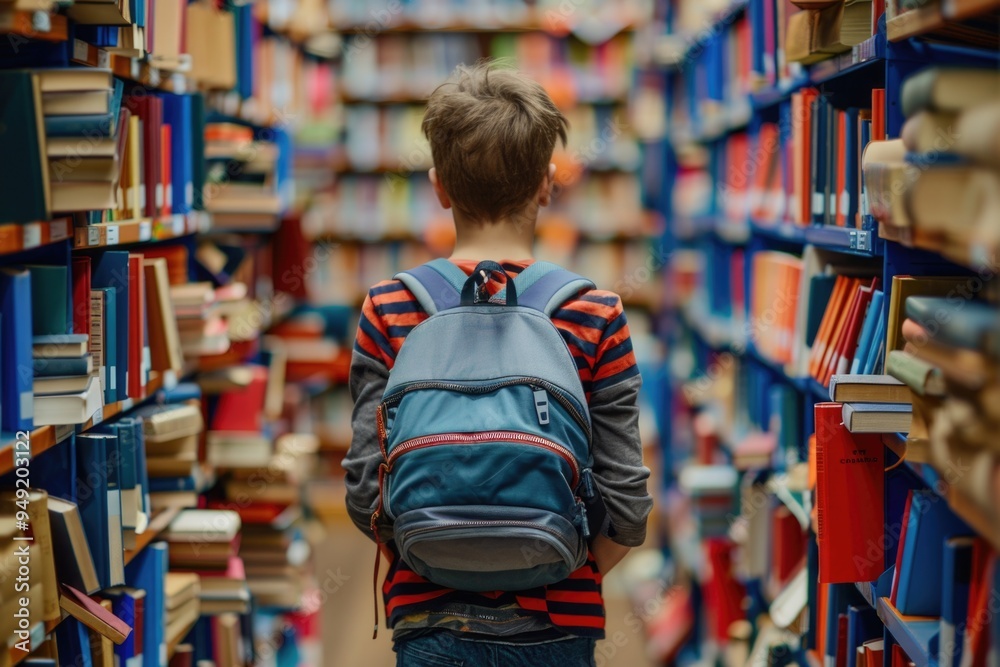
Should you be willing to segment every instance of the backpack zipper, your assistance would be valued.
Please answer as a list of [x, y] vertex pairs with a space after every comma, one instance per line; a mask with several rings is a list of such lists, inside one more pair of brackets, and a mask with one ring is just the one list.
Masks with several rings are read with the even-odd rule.
[[479, 433], [452, 433], [423, 436], [405, 441], [394, 448], [388, 457], [386, 474], [392, 471], [393, 465], [398, 458], [407, 452], [438, 445], [473, 445], [498, 441], [512, 441], [546, 449], [562, 457], [570, 466], [573, 472], [573, 480], [571, 488], [575, 489], [579, 485], [580, 475], [580, 467], [575, 457], [568, 449], [548, 439], [533, 435], [514, 431], [491, 431]]
[[585, 430], [589, 442], [592, 436], [591, 426], [588, 420], [572, 402], [564, 396], [561, 389], [552, 383], [536, 378], [520, 377], [478, 386], [452, 382], [425, 381], [411, 384], [384, 400], [382, 404], [386, 408], [399, 402], [403, 396], [411, 391], [426, 389], [443, 389], [474, 394], [489, 393], [506, 387], [520, 385], [527, 385], [532, 388], [544, 388], [571, 414], [576, 422]]
[[494, 521], [455, 521], [442, 525], [420, 528], [416, 528], [409, 531], [409, 535], [414, 535], [440, 531], [458, 527], [495, 527], [499, 526], [510, 527], [524, 527], [542, 531], [550, 534], [557, 538], [563, 543], [565, 543], [565, 537], [559, 532], [550, 528], [528, 521], [499, 519]]

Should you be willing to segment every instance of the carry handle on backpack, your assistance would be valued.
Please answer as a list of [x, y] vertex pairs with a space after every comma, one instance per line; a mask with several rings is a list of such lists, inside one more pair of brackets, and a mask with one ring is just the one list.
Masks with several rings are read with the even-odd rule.
[[483, 300], [479, 300], [482, 292], [492, 275], [498, 273], [505, 278], [505, 288], [504, 292], [505, 304], [509, 306], [517, 306], [518, 302], [516, 286], [514, 280], [509, 278], [501, 265], [491, 260], [486, 260], [479, 263], [462, 287], [460, 305], [465, 306], [472, 306], [481, 303], [492, 303], [487, 294]]

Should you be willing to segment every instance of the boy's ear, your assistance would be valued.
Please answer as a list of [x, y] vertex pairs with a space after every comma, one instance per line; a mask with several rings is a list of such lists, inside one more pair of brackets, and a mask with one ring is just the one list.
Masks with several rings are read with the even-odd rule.
[[451, 208], [450, 198], [440, 183], [437, 177], [436, 169], [432, 167], [428, 172], [428, 176], [437, 197], [440, 203], [445, 210]]
[[544, 207], [548, 206], [551, 201], [552, 191], [555, 180], [556, 166], [554, 163], [550, 163], [545, 176], [540, 187], [538, 198], [538, 205]]

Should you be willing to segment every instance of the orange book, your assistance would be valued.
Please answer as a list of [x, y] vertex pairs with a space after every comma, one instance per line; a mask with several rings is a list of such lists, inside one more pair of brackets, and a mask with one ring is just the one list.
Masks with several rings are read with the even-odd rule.
[[886, 120], [886, 104], [885, 89], [877, 88], [872, 90], [872, 128], [871, 135], [872, 141], [883, 141], [887, 139]]
[[826, 618], [828, 605], [827, 601], [829, 593], [829, 585], [820, 581], [817, 587], [817, 611], [816, 654], [822, 657], [826, 655], [826, 634], [827, 623]]
[[810, 376], [814, 376], [818, 371], [819, 361], [825, 352], [826, 346], [849, 285], [849, 279], [845, 276], [837, 276], [832, 294], [828, 303], [811, 349], [809, 370]]
[[846, 365], [853, 356], [864, 321], [878, 280], [874, 277], [870, 285], [862, 285], [858, 288], [851, 315], [840, 341], [826, 369], [825, 375], [820, 381], [824, 386], [828, 386], [833, 375], [847, 373]]
[[861, 285], [861, 280], [856, 278], [848, 278], [848, 285], [842, 300], [835, 312], [835, 317], [823, 350], [822, 356], [818, 359], [816, 370], [811, 375], [820, 382], [831, 360], [846, 332], [846, 328], [857, 302], [858, 290]]
[[846, 175], [847, 167], [846, 162], [847, 144], [846, 140], [847, 122], [847, 113], [841, 110], [836, 111], [837, 116], [838, 132], [836, 183], [834, 202], [836, 214], [835, 219], [836, 226], [846, 227], [847, 205], [846, 196], [847, 190]]
[[878, 640], [872, 640], [864, 644], [866, 667], [883, 667], [884, 641], [880, 639]]
[[884, 544], [884, 446], [879, 434], [852, 434], [843, 423], [841, 403], [828, 402], [815, 404], [817, 481], [816, 500], [818, 516], [819, 581], [823, 583], [847, 583], [876, 580], [883, 572], [883, 558], [855, 558], [860, 554], [865, 554], [875, 545]]
[[782, 300], [785, 305], [782, 314], [782, 324], [780, 345], [780, 356], [782, 363], [791, 363], [793, 356], [793, 345], [798, 309], [799, 287], [802, 270], [802, 263], [796, 257], [795, 261], [786, 263], [786, 271], [782, 286]]
[[809, 88], [793, 96], [793, 120], [801, 120], [793, 124], [793, 142], [795, 149], [795, 162], [793, 171], [794, 189], [794, 202], [795, 206], [792, 214], [794, 222], [801, 225], [807, 225], [811, 220], [811, 195], [810, 191], [811, 173], [811, 139], [812, 125], [811, 104], [818, 95], [818, 90]]

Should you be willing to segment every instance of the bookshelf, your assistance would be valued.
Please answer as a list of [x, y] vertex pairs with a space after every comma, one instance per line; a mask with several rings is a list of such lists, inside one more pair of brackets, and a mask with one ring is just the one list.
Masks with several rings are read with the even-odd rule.
[[[694, 593], [690, 612], [701, 626], [694, 635], [663, 654], [679, 664], [702, 663], [727, 643], [718, 601], [710, 600], [716, 577], [696, 565], [720, 538], [730, 544], [733, 571], [743, 585], [730, 604], [744, 605], [747, 620], [758, 631], [769, 623], [764, 613], [792, 583], [781, 576], [781, 553], [801, 554], [810, 579], [802, 598], [809, 600], [773, 659], [804, 665], [836, 660], [836, 626], [823, 625], [826, 611], [847, 598], [844, 585], [878, 615], [887, 664], [896, 645], [914, 665], [937, 665], [940, 618], [899, 613], [891, 587], [900, 537], [888, 529], [905, 523], [906, 488], [928, 494], [947, 508], [949, 527], [962, 523], [985, 553], [996, 553], [1000, 531], [995, 512], [996, 482], [984, 480], [996, 462], [986, 440], [963, 440], [939, 426], [920, 433], [884, 433], [877, 448], [884, 450], [885, 547], [877, 561], [879, 581], [818, 584], [817, 568], [830, 556], [817, 547], [816, 481], [801, 489], [802, 506], [790, 506], [780, 483], [807, 467], [817, 448], [814, 406], [831, 400], [830, 377], [806, 367], [798, 353], [782, 355], [782, 295], [760, 294], [757, 284], [769, 277], [754, 267], [768, 258], [793, 268], [799, 296], [792, 307], [800, 318], [789, 330], [803, 334], [807, 320], [802, 317], [816, 265], [873, 277], [887, 299], [869, 312], [874, 326], [897, 316], [887, 301], [900, 276], [954, 276], [960, 281], [985, 276], [975, 298], [995, 311], [997, 300], [988, 286], [995, 244], [984, 234], [981, 242], [921, 233], [919, 215], [909, 230], [892, 221], [902, 199], [871, 210], [881, 192], [858, 192], [871, 183], [860, 150], [853, 153], [856, 164], [835, 155], [843, 126], [808, 140], [821, 156], [804, 168], [816, 184], [823, 153], [832, 153], [831, 181], [847, 167], [847, 177], [823, 192], [804, 190], [796, 203], [794, 155], [803, 117], [815, 127], [828, 127], [858, 109], [877, 109], [884, 117], [884, 140], [905, 136], [904, 89], [916, 75], [935, 66], [995, 70], [1000, 64], [994, 3], [928, 2], [913, 10], [893, 1], [856, 41], [803, 65], [790, 59], [794, 36], [783, 33], [783, 23], [802, 10], [782, 1], [695, 3], [674, 0], [657, 3], [653, 22], [638, 34], [639, 86], [660, 97], [671, 127], [646, 140], [643, 177], [645, 207], [661, 212], [667, 223], [663, 243], [672, 253], [662, 277], [672, 291], [666, 327], [671, 383], [663, 403], [674, 425], [664, 455], [665, 551], [688, 576], [685, 586]], [[711, 490], [714, 506], [698, 499], [706, 488], [684, 489], [693, 471], [707, 476], [711, 467], [739, 470], [738, 487]], [[801, 535], [781, 543], [783, 514], [812, 511]], [[830, 104], [831, 122], [800, 114], [803, 95], [815, 94]], [[770, 456], [748, 469], [742, 463], [763, 434], [777, 441]], [[943, 404], [976, 400], [949, 375]], [[942, 419], [946, 410], [933, 401], [912, 409], [928, 420]], [[702, 516], [694, 531], [677, 519], [692, 502]], [[957, 464], [969, 465], [974, 454], [980, 482], [954, 472]], [[983, 404], [970, 403], [964, 419], [988, 421]], [[958, 157], [959, 162], [988, 171], [990, 163]], [[933, 571], [924, 585], [940, 586], [941, 570]], [[713, 524], [711, 506], [728, 519]], [[880, 357], [870, 374], [887, 373]], [[995, 357], [983, 354], [981, 364], [995, 364]], [[769, 651], [766, 637], [753, 650]], [[865, 135], [861, 148], [881, 138]], [[884, 106], [872, 94], [884, 89]], [[761, 552], [761, 535], [773, 545]], [[922, 150], [908, 148], [916, 163]]]

